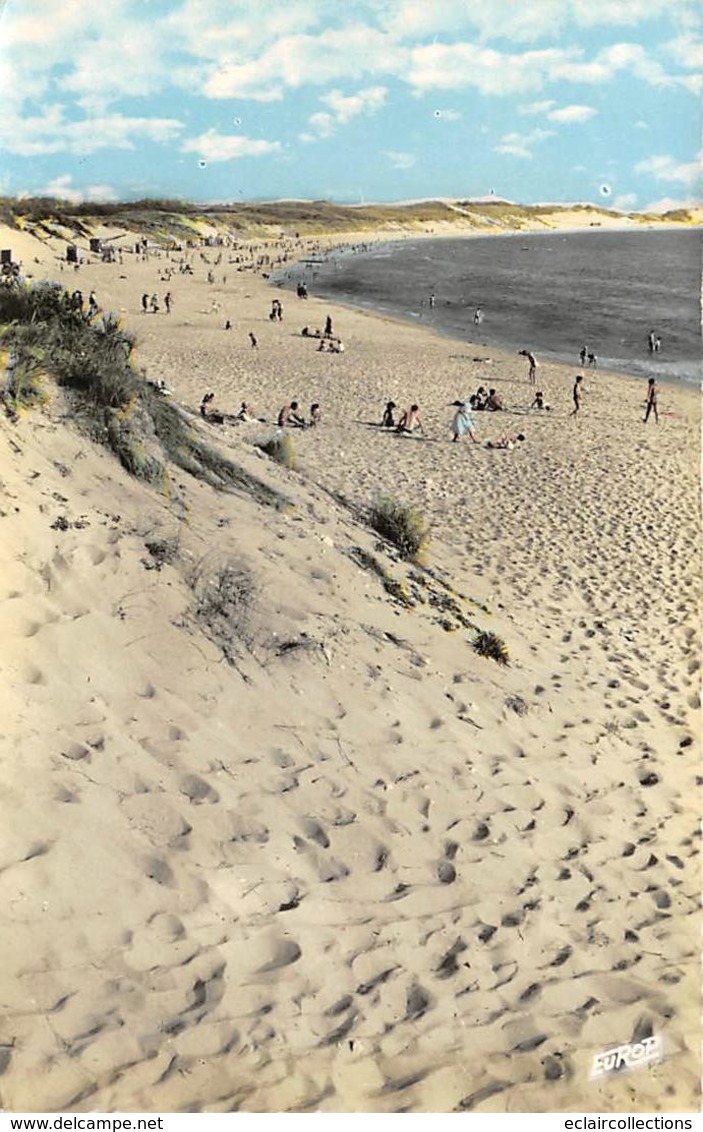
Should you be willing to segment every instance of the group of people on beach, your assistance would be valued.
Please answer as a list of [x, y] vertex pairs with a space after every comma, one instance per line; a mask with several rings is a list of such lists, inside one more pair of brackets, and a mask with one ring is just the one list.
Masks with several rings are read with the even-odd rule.
[[321, 407], [318, 402], [313, 402], [310, 407], [308, 420], [306, 420], [300, 411], [298, 399], [293, 399], [281, 408], [278, 415], [277, 422], [279, 428], [285, 427], [306, 428], [315, 427], [320, 423], [322, 414]]
[[[157, 314], [160, 310], [158, 296], [154, 292], [150, 297], [147, 293], [143, 293], [141, 299], [141, 305], [142, 313], [152, 313]], [[169, 290], [163, 297], [164, 308], [167, 314], [171, 313], [173, 302], [172, 294]]]

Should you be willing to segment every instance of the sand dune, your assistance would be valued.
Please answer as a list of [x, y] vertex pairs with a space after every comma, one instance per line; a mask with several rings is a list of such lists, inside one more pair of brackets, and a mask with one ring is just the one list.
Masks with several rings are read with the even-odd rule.
[[[0, 631], [3, 640], [0, 889], [12, 928], [3, 945], [0, 1100], [12, 1111], [689, 1111], [699, 1108], [699, 827], [694, 797], [699, 755], [700, 619], [697, 396], [685, 388], [661, 389], [661, 424], [641, 424], [642, 384], [604, 373], [589, 375], [582, 420], [569, 419], [572, 370], [543, 364], [539, 375], [551, 414], [482, 416], [481, 440], [520, 427], [527, 440], [512, 452], [449, 442], [450, 402], [481, 384], [495, 384], [514, 410], [531, 401], [524, 360], [390, 321], [283, 294], [283, 323], [268, 320], [272, 293], [256, 273], [194, 258], [194, 276], [160, 281], [166, 257], [61, 271], [53, 254], [31, 242], [21, 253], [41, 273], [92, 290], [138, 334], [138, 362], [194, 409], [207, 388], [227, 412], [247, 399], [269, 423], [287, 398], [323, 405], [323, 425], [295, 436], [300, 467], [290, 472], [266, 460], [251, 443], [271, 428], [259, 422], [217, 428], [194, 417], [194, 427], [287, 497], [293, 506], [278, 511], [174, 473], [170, 500], [137, 483], [66, 421], [61, 399], [14, 424], [0, 419]], [[369, 530], [362, 517], [376, 488], [413, 501], [433, 525], [426, 573], [407, 566]], [[254, 585], [233, 627], [231, 666], [196, 614], [198, 585], [234, 564]], [[653, 1034], [663, 1035], [665, 1058], [660, 1065], [590, 1081], [593, 1054]], [[504, 636], [512, 662], [506, 669], [478, 656], [446, 607], [450, 597], [467, 618]], [[425, 438], [386, 435], [374, 426], [387, 399], [423, 406]], [[297, 332], [331, 314], [347, 352], [322, 355]], [[354, 550], [371, 554], [416, 597], [411, 609], [392, 599]], [[173, 314], [141, 315], [140, 294], [171, 289]]]

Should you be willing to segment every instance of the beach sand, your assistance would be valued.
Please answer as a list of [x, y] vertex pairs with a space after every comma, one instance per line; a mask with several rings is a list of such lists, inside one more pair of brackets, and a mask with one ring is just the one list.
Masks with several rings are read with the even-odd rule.
[[[67, 421], [60, 398], [14, 424], [0, 418], [0, 631], [2, 635], [0, 889], [9, 922], [0, 974], [0, 1104], [9, 1111], [696, 1111], [699, 1106], [699, 891], [700, 617], [699, 408], [697, 392], [670, 384], [660, 389], [661, 422], [642, 425], [643, 382], [588, 371], [581, 420], [569, 418], [574, 368], [541, 364], [538, 376], [550, 413], [476, 414], [481, 444], [450, 444], [451, 403], [484, 384], [518, 410], [533, 400], [524, 358], [436, 336], [424, 329], [282, 293], [283, 322], [268, 320], [273, 292], [257, 274], [195, 258], [195, 275], [159, 281], [166, 257], [60, 271], [57, 250], [21, 236], [24, 267], [96, 296], [138, 334], [137, 362], [195, 411], [205, 390], [229, 413], [245, 399], [270, 423], [289, 398], [322, 404], [322, 425], [294, 436], [299, 466], [291, 472], [265, 459], [251, 442], [272, 432], [270, 424], [210, 425], [194, 416], [194, 428], [292, 501], [286, 509], [263, 508], [245, 495], [224, 495], [176, 470], [169, 499], [136, 482]], [[364, 522], [377, 489], [415, 504], [432, 526], [425, 572], [413, 573]], [[194, 613], [199, 584], [232, 565], [254, 582], [233, 632], [235, 664], [228, 665]], [[594, 1055], [654, 1035], [663, 1037], [662, 1063], [590, 1080]], [[441, 606], [448, 593], [480, 627], [501, 634], [511, 651], [508, 668], [478, 656]], [[385, 401], [422, 406], [425, 436], [402, 438], [376, 428]], [[298, 333], [329, 315], [347, 350], [341, 356], [321, 353]], [[406, 609], [359, 562], [361, 547], [418, 599]], [[173, 293], [173, 314], [140, 314], [141, 293]], [[506, 428], [527, 438], [511, 452], [484, 447]], [[146, 547], [159, 542], [171, 551], [163, 563]]]

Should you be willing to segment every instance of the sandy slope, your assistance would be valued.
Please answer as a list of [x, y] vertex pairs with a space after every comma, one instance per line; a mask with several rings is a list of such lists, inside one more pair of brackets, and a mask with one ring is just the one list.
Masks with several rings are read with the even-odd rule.
[[[641, 424], [642, 385], [603, 373], [590, 376], [582, 421], [567, 419], [572, 371], [552, 365], [539, 368], [551, 415], [481, 418], [481, 439], [521, 427], [528, 440], [513, 453], [448, 443], [449, 402], [483, 382], [519, 408], [531, 399], [522, 359], [450, 342], [414, 328], [284, 295], [284, 323], [268, 321], [271, 293], [255, 274], [195, 258], [195, 277], [159, 281], [166, 259], [82, 267], [75, 277], [31, 243], [37, 271], [91, 290], [139, 333], [139, 361], [193, 407], [209, 387], [226, 410], [245, 398], [270, 420], [287, 397], [323, 403], [324, 425], [297, 437], [300, 469], [289, 473], [258, 457], [251, 443], [267, 426], [198, 426], [290, 498], [295, 508], [276, 512], [175, 475], [172, 501], [139, 486], [61, 419], [61, 405], [0, 428], [0, 622], [2, 669], [0, 891], [12, 925], [0, 974], [0, 1103], [7, 1110], [245, 1110], [402, 1111], [686, 1110], [698, 1107], [698, 769], [700, 548], [697, 397], [687, 389], [662, 389], [660, 426]], [[493, 614], [463, 602], [471, 617], [506, 637], [513, 663], [505, 670], [471, 652], [466, 631], [447, 633], [435, 605], [399, 608], [348, 553], [360, 545], [400, 577], [408, 571], [380, 548], [359, 517], [376, 486], [413, 500], [433, 521], [429, 563]], [[229, 667], [194, 619], [192, 578], [213, 575], [230, 561], [250, 567], [257, 586], [249, 614], [236, 627], [236, 667]], [[653, 1032], [665, 1036], [663, 1064], [595, 1084], [588, 1079], [592, 1054]], [[372, 426], [387, 398], [422, 404], [428, 437], [419, 441], [383, 435]], [[329, 312], [348, 350], [327, 356], [295, 333], [303, 322], [319, 326]], [[173, 315], [142, 316], [139, 295], [171, 289]], [[175, 560], [158, 571], [145, 543], [173, 538]]]

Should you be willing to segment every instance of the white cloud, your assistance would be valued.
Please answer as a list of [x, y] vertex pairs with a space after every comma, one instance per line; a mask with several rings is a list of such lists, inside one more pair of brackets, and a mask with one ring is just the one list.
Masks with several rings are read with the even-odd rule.
[[608, 82], [619, 72], [626, 71], [650, 85], [657, 86], [673, 86], [678, 80], [664, 72], [662, 66], [638, 43], [617, 43], [604, 48], [591, 60], [587, 62], [572, 61], [566, 64], [558, 63], [551, 71], [551, 78], [566, 81], [593, 84], [600, 84]]
[[475, 86], [481, 93], [491, 95], [506, 95], [540, 90], [548, 76], [557, 68], [567, 70], [575, 58], [575, 49], [552, 49], [509, 54], [467, 43], [458, 43], [450, 45], [440, 44], [418, 47], [412, 50], [406, 79], [419, 93], [435, 89], [454, 90]]
[[495, 152], [527, 159], [532, 159], [532, 147], [542, 141], [554, 135], [554, 131], [541, 129], [536, 129], [528, 133], [523, 134], [517, 133], [509, 133], [503, 136], [499, 145], [493, 148]]
[[701, 179], [703, 150], [692, 163], [685, 163], [678, 161], [670, 155], [654, 155], [636, 164], [633, 171], [638, 174], [648, 174], [658, 181], [671, 182], [677, 182], [687, 185], [692, 185]]
[[239, 135], [223, 135], [211, 128], [200, 136], [186, 140], [181, 147], [181, 152], [191, 152], [196, 154], [203, 160], [210, 162], [221, 162], [243, 157], [260, 156], [280, 151], [281, 147], [278, 141], [271, 142], [263, 140], [257, 140]]
[[380, 85], [361, 90], [354, 95], [344, 96], [339, 90], [334, 90], [321, 97], [320, 101], [331, 109], [339, 123], [346, 123], [361, 113], [372, 113], [381, 107], [385, 101], [388, 89]]
[[204, 84], [202, 93], [211, 98], [249, 98], [268, 101], [281, 97], [284, 87], [297, 88], [306, 85], [322, 85], [342, 79], [355, 79], [367, 74], [402, 74], [407, 52], [373, 27], [357, 24], [338, 29], [328, 28], [316, 36], [304, 35], [288, 36], [277, 40], [258, 56], [245, 62], [226, 60], [215, 70]]
[[523, 105], [518, 107], [519, 114], [524, 115], [535, 115], [544, 114], [553, 108], [556, 104], [554, 100], [542, 100]]
[[665, 197], [649, 202], [642, 210], [648, 212], [663, 213], [669, 211], [681, 209], [694, 209], [700, 212], [701, 208], [701, 203], [700, 198], [696, 199], [690, 198], [677, 198]]
[[[671, 13], [671, 0], [538, 0], [534, 3], [517, 0], [484, 0], [480, 3], [463, 4], [454, 0], [388, 0], [383, 6], [383, 24], [393, 36], [415, 38], [445, 37], [465, 31], [485, 41], [499, 39], [527, 42], [539, 39], [557, 39], [567, 31], [599, 26], [634, 26], [645, 20]], [[689, 5], [693, 11], [698, 0], [678, 0], [681, 5]]]
[[575, 104], [549, 111], [546, 116], [549, 121], [561, 124], [582, 123], [588, 121], [598, 113], [594, 108], [588, 106]]
[[703, 71], [703, 43], [686, 36], [680, 36], [666, 42], [662, 46], [662, 51], [673, 60], [676, 64], [691, 70]]
[[30, 157], [58, 153], [69, 153], [80, 156], [91, 154], [101, 149], [134, 149], [137, 141], [146, 140], [163, 143], [173, 140], [181, 131], [183, 124], [177, 119], [127, 117], [118, 113], [106, 114], [72, 121], [66, 120], [66, 107], [61, 104], [45, 107], [43, 114], [23, 118], [8, 116], [0, 125], [0, 142], [7, 151], [20, 156]]
[[334, 133], [337, 126], [346, 124], [354, 118], [362, 114], [372, 114], [384, 104], [387, 93], [387, 88], [380, 86], [361, 89], [354, 95], [344, 96], [340, 90], [333, 90], [320, 98], [321, 102], [330, 108], [330, 112], [317, 112], [308, 119], [309, 130], [299, 136], [302, 141], [309, 141], [329, 137]]
[[611, 207], [618, 211], [631, 211], [636, 208], [638, 198], [636, 193], [626, 193], [616, 196], [614, 199]]
[[104, 184], [100, 185], [89, 185], [81, 188], [73, 186], [73, 179], [71, 175], [65, 174], [56, 177], [45, 186], [20, 194], [24, 196], [33, 196], [52, 197], [74, 203], [85, 201], [105, 202], [118, 200], [118, 194], [112, 186]]
[[405, 170], [414, 166], [416, 162], [416, 156], [410, 153], [398, 151], [383, 151], [383, 155], [392, 163], [393, 168], [400, 170]]

